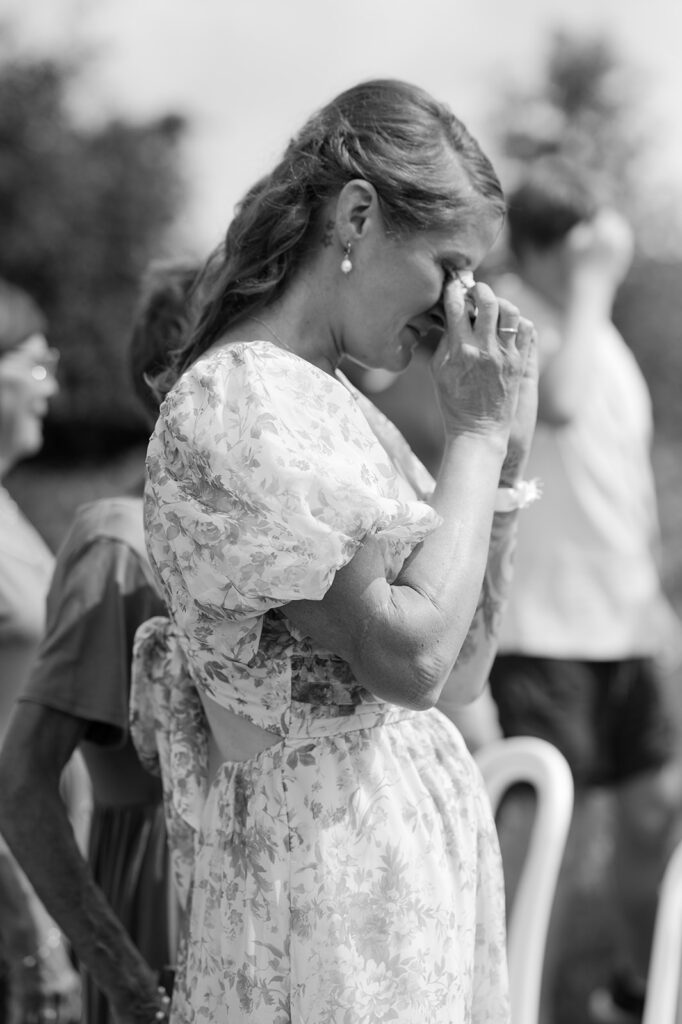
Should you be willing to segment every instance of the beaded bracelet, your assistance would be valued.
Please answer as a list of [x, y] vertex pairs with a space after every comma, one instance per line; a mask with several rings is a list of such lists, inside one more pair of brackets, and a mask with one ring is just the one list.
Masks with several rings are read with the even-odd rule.
[[60, 946], [62, 937], [59, 929], [54, 927], [49, 930], [47, 937], [34, 953], [22, 957], [21, 962], [24, 967], [32, 969], [38, 966], [39, 963], [47, 958], [49, 954]]
[[494, 511], [498, 513], [505, 513], [526, 508], [542, 496], [542, 485], [538, 478], [530, 480], [521, 480], [511, 487], [502, 487], [498, 488]]
[[155, 1021], [160, 1022], [168, 1020], [171, 1000], [163, 986], [159, 986], [157, 990], [161, 997], [162, 1007], [155, 1012]]

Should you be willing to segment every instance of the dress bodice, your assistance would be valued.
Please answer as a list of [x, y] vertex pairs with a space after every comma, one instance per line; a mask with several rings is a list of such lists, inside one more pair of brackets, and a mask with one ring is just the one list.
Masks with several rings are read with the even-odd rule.
[[145, 512], [149, 556], [163, 588], [194, 684], [223, 706], [274, 732], [288, 732], [293, 705], [315, 708], [318, 715], [345, 714], [373, 698], [357, 684], [345, 662], [317, 646], [287, 620], [285, 606], [290, 600], [321, 600], [339, 570], [371, 533], [380, 544], [388, 580], [394, 578], [412, 548], [441, 521], [424, 499], [434, 481], [412, 455], [398, 431], [345, 380], [328, 375], [306, 361], [265, 341], [229, 345], [205, 355], [182, 377], [165, 401], [148, 449]]

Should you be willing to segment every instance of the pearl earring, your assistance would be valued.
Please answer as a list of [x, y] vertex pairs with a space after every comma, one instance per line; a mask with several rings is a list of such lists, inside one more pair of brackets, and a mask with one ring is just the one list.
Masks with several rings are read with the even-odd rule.
[[344, 256], [340, 265], [340, 269], [344, 275], [350, 274], [353, 268], [353, 264], [350, 257], [352, 246], [350, 241], [346, 243], [344, 250]]

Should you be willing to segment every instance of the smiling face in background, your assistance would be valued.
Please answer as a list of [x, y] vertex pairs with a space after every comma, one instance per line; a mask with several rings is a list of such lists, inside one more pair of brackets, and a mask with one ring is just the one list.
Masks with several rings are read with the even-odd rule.
[[5, 471], [17, 462], [38, 452], [43, 445], [43, 421], [48, 409], [48, 403], [58, 389], [55, 374], [57, 356], [54, 350], [50, 349], [44, 335], [35, 333], [10, 349], [0, 352], [0, 463]]

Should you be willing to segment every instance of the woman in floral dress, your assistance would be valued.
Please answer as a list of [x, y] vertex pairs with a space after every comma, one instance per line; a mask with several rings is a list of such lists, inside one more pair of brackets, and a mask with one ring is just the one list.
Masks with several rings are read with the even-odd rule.
[[[146, 513], [147, 545], [171, 615], [139, 630], [135, 655], [134, 736], [144, 759], [161, 767], [176, 880], [187, 914], [185, 946], [170, 1015], [173, 1022], [223, 1024], [458, 1024], [509, 1021], [502, 884], [495, 830], [480, 777], [456, 729], [435, 707], [446, 686], [466, 704], [484, 685], [508, 579], [520, 478], [535, 420], [536, 376], [532, 325], [487, 287], [466, 280], [501, 230], [504, 208], [500, 187], [488, 160], [452, 113], [418, 88], [382, 80], [351, 88], [310, 119], [274, 170], [247, 194], [205, 276], [203, 311], [179, 359], [149, 447]], [[448, 442], [437, 482], [418, 464], [395, 428], [353, 389], [337, 368], [343, 357], [392, 371], [405, 369], [420, 338], [434, 330], [442, 333], [432, 370]]]

